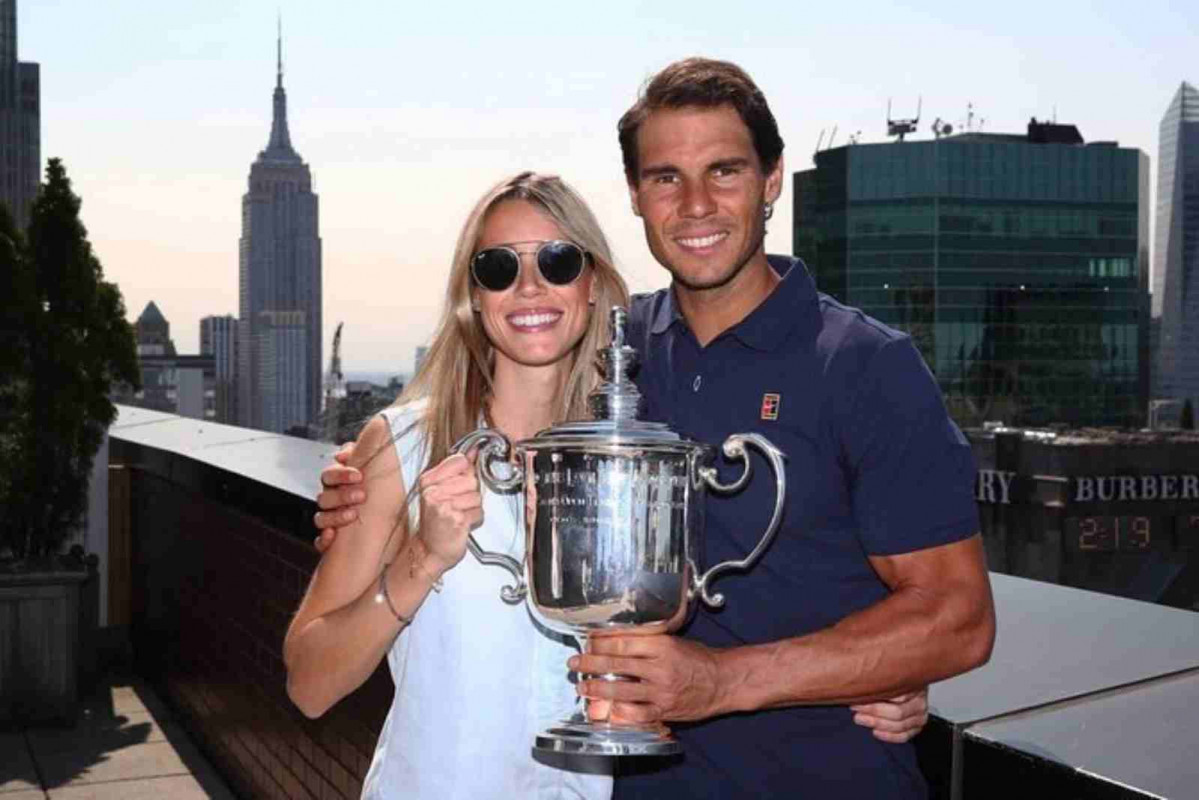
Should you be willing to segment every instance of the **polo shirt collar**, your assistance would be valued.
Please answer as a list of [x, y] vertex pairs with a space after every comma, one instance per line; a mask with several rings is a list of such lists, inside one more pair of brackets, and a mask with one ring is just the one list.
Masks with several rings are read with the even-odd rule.
[[[815, 284], [802, 261], [788, 256], [768, 255], [769, 264], [782, 279], [768, 297], [743, 320], [724, 334], [734, 336], [751, 348], [766, 352], [774, 351], [797, 330], [802, 328], [814, 335], [819, 325], [819, 306]], [[686, 326], [686, 321], [678, 307], [672, 286], [666, 291], [664, 300], [657, 309], [650, 326], [651, 334], [662, 335], [675, 323]]]
[[664, 301], [658, 304], [654, 315], [650, 322], [650, 330], [652, 334], [657, 335], [663, 334], [676, 322], [685, 326], [686, 322], [677, 306], [674, 294], [673, 285], [664, 291]]

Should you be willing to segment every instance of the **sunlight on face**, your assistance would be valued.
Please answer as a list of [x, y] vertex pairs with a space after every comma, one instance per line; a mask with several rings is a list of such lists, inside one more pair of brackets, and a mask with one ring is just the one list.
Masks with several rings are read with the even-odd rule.
[[637, 133], [640, 173], [630, 189], [634, 208], [643, 221], [647, 241], [656, 259], [685, 287], [700, 290], [729, 284], [751, 258], [763, 252], [764, 202], [777, 200], [781, 189], [781, 163], [769, 174], [763, 173], [749, 130], [731, 105], [714, 108], [659, 109], [650, 114]]

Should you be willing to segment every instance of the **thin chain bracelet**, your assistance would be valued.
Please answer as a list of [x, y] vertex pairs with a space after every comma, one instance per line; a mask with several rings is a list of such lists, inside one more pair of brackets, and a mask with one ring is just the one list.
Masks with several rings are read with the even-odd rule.
[[391, 562], [387, 562], [380, 574], [378, 588], [374, 598], [376, 604], [386, 604], [391, 613], [405, 626], [411, 625], [414, 617], [406, 617], [400, 614], [396, 609], [390, 597], [386, 579], [387, 574], [387, 570]]
[[[427, 575], [418, 575], [418, 565], [419, 557], [413, 548], [409, 548], [408, 553], [409, 569], [408, 571], [410, 579], [415, 580], [419, 577], [427, 578]], [[436, 592], [440, 593], [443, 588], [443, 577], [439, 576], [431, 582], [431, 588]], [[420, 546], [428, 553], [427, 547], [421, 541]]]

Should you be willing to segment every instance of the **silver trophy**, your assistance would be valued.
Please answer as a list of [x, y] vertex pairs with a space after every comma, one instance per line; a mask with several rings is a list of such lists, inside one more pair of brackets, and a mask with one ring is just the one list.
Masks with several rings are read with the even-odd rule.
[[[736, 481], [722, 485], [713, 466], [714, 447], [678, 436], [663, 424], [638, 420], [642, 397], [629, 377], [637, 362], [637, 352], [625, 343], [627, 315], [622, 307], [611, 310], [612, 343], [598, 357], [605, 380], [588, 399], [594, 420], [557, 425], [513, 446], [501, 433], [480, 428], [455, 444], [454, 452], [464, 452], [479, 444], [478, 468], [480, 479], [497, 492], [526, 491], [526, 544], [524, 564], [506, 555], [482, 550], [472, 536], [467, 547], [482, 563], [506, 568], [517, 581], [501, 591], [504, 601], [516, 604], [527, 597], [532, 614], [547, 628], [574, 637], [585, 652], [588, 638], [613, 634], [656, 634], [676, 631], [687, 619], [697, 597], [712, 608], [723, 606], [723, 595], [711, 592], [711, 585], [722, 572], [750, 569], [772, 540], [781, 517], [785, 492], [783, 453], [758, 434], [734, 434], [722, 443], [725, 456], [744, 461], [745, 469]], [[770, 524], [755, 548], [743, 560], [722, 562], [701, 574], [698, 565], [703, 534], [705, 489], [727, 494], [740, 490], [752, 477], [746, 445], [758, 448], [772, 464], [777, 486], [776, 502]], [[590, 719], [585, 703], [574, 715], [540, 734], [533, 745], [537, 751], [594, 755], [670, 755], [682, 749], [664, 725], [621, 724]], [[601, 675], [605, 680], [630, 680], [620, 675]]]

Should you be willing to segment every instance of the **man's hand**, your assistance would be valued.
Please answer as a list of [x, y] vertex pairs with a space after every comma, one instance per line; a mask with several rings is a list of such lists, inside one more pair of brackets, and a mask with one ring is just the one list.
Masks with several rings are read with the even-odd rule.
[[[573, 657], [567, 662], [570, 668], [584, 674], [613, 673], [637, 678], [639, 681], [609, 681], [594, 679], [579, 682], [577, 692], [592, 701], [589, 710], [593, 717], [623, 722], [647, 724], [662, 721], [684, 721], [705, 719], [727, 711], [721, 706], [723, 694], [719, 679], [719, 651], [673, 635], [651, 636], [597, 636], [590, 639], [588, 653]], [[906, 743], [922, 730], [928, 719], [928, 691], [924, 689], [887, 700], [852, 706], [855, 723], [871, 729], [874, 736], [885, 743]]]
[[636, 678], [636, 681], [607, 681], [599, 679], [580, 681], [576, 687], [579, 694], [596, 701], [596, 708], [608, 709], [607, 701], [611, 701], [610, 713], [613, 720], [646, 724], [661, 721], [701, 720], [723, 713], [720, 703], [721, 689], [718, 683], [718, 651], [701, 644], [672, 635], [634, 635], [630, 636], [596, 636], [589, 639], [588, 652], [571, 658], [567, 663], [570, 668], [582, 674], [612, 673]]
[[912, 739], [924, 728], [928, 720], [928, 689], [917, 692], [898, 696], [889, 700], [851, 706], [854, 715], [853, 719], [856, 724], [872, 729], [874, 737], [887, 743], [903, 743]]
[[314, 523], [319, 532], [314, 542], [316, 549], [323, 554], [332, 544], [337, 534], [337, 529], [354, 521], [358, 515], [356, 506], [364, 502], [366, 498], [365, 491], [361, 488], [362, 474], [357, 468], [346, 466], [354, 450], [354, 443], [347, 443], [334, 455], [335, 463], [324, 468], [321, 473], [322, 490], [316, 498], [319, 510], [314, 516]]

